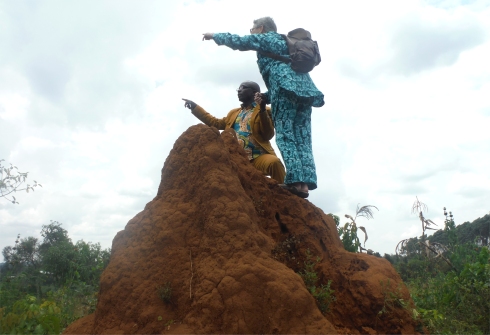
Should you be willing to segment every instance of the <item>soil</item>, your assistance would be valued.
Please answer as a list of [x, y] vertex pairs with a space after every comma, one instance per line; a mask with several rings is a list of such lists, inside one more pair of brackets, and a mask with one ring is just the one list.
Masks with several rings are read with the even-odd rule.
[[[184, 132], [176, 142], [165, 162], [157, 196], [114, 237], [110, 263], [101, 276], [99, 298], [95, 313], [76, 321], [65, 330], [64, 334], [253, 334], [415, 334], [417, 325], [410, 313], [413, 303], [400, 277], [387, 260], [370, 255], [346, 252], [339, 238], [333, 218], [311, 203], [284, 190], [273, 180], [264, 176], [249, 163], [243, 150], [238, 145], [233, 131], [227, 130], [220, 133], [216, 128], [196, 124]], [[336, 299], [323, 315], [300, 275], [305, 269], [305, 262], [314, 262], [318, 288], [330, 282]]]

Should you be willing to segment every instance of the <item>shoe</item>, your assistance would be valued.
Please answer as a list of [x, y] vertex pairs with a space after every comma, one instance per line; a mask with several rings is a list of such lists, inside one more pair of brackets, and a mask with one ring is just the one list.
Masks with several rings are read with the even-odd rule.
[[287, 190], [293, 194], [300, 197], [304, 199], [308, 198], [309, 194], [308, 192], [304, 192], [297, 189], [298, 188], [292, 185], [283, 184], [279, 184], [280, 187]]

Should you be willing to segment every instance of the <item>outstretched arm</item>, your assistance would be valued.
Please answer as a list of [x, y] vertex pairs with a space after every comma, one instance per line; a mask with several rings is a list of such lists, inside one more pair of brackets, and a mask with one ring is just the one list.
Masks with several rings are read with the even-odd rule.
[[206, 112], [205, 110], [194, 102], [190, 100], [186, 99], [181, 99], [185, 101], [184, 107], [185, 105], [185, 107], [190, 109], [193, 115], [195, 116], [206, 125], [215, 127], [220, 130], [224, 130], [226, 125], [226, 121], [225, 120], [226, 118], [219, 119]]
[[208, 40], [212, 39], [219, 45], [224, 45], [229, 47], [234, 50], [238, 50], [243, 51], [251, 50], [276, 53], [278, 49], [283, 49], [275, 43], [280, 43], [281, 40], [273, 38], [274, 33], [256, 34], [241, 36], [233, 34], [225, 33], [204, 33], [203, 36], [203, 40]]

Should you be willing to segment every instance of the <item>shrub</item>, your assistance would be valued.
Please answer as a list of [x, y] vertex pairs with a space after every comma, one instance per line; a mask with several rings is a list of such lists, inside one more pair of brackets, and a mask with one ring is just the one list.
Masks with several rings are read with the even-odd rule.
[[309, 248], [306, 252], [306, 258], [304, 270], [299, 273], [303, 280], [307, 288], [312, 295], [314, 297], [321, 312], [324, 314], [329, 311], [330, 304], [336, 300], [334, 293], [335, 292], [330, 286], [332, 281], [328, 280], [327, 284], [323, 284], [317, 287], [318, 278], [318, 274], [315, 270], [315, 266], [319, 263], [320, 259], [318, 256], [314, 261]]

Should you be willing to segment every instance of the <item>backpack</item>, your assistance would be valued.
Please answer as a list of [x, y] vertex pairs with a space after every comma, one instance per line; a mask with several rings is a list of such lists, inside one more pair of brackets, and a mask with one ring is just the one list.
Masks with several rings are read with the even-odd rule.
[[321, 59], [317, 42], [312, 40], [310, 32], [302, 28], [298, 28], [291, 31], [287, 35], [282, 35], [287, 44], [289, 53], [289, 58], [272, 53], [264, 52], [260, 53], [266, 56], [290, 64], [291, 68], [298, 73], [308, 73], [321, 62]]

